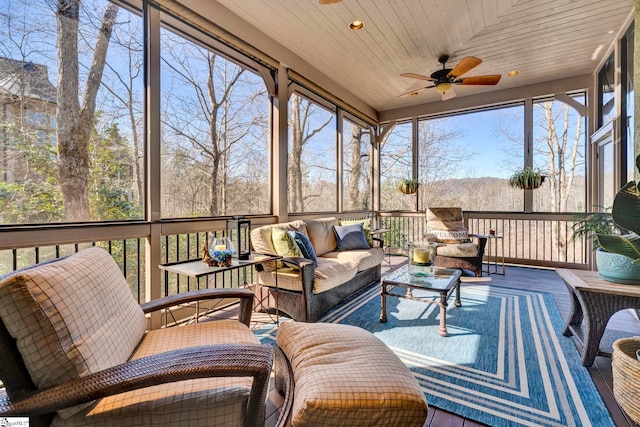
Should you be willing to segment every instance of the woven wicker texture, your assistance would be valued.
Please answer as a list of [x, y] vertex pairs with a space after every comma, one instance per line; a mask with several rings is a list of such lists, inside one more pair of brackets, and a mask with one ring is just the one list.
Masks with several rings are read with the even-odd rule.
[[613, 390], [615, 398], [618, 403], [631, 419], [636, 423], [640, 423], [640, 362], [636, 357], [636, 351], [640, 349], [640, 337], [633, 337], [631, 338], [623, 338], [614, 342], [613, 347], [612, 365], [613, 381]]

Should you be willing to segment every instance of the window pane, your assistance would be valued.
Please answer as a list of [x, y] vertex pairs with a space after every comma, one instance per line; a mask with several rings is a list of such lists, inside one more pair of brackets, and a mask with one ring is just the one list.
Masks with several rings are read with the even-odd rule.
[[[102, 0], [55, 2], [53, 9], [48, 2], [8, 2], [0, 17], [0, 81], [7, 100], [12, 99], [0, 113], [0, 125], [4, 127], [0, 141], [0, 224], [15, 224], [138, 219], [143, 217], [142, 102], [144, 98], [142, 74], [142, 20], [138, 15]], [[101, 76], [101, 80], [89, 79], [90, 74]]]
[[189, 217], [270, 213], [268, 142], [269, 101], [264, 82], [257, 74], [230, 61], [213, 51], [198, 45], [164, 28], [161, 32], [161, 65], [162, 179], [162, 217]]
[[626, 87], [624, 91], [625, 96], [627, 120], [626, 121], [626, 143], [627, 165], [626, 164], [627, 173], [626, 182], [630, 181], [634, 179], [635, 168], [634, 139], [634, 25], [632, 24], [626, 32], [623, 45], [626, 49], [624, 53], [625, 57], [625, 72]]
[[614, 186], [614, 172], [615, 174], [614, 162], [613, 143], [609, 141], [598, 147], [598, 158], [599, 162], [598, 166], [599, 170], [599, 193], [602, 207], [611, 209], [616, 192], [616, 188]]
[[359, 210], [366, 210], [371, 209], [371, 185], [370, 181], [371, 167], [371, 133], [369, 129], [361, 127], [344, 118], [342, 127], [343, 155], [343, 209], [348, 211]]
[[298, 94], [293, 94], [289, 102], [290, 117], [289, 122], [288, 173], [289, 211], [293, 213], [306, 212], [337, 211], [337, 147], [336, 114]]
[[[534, 103], [533, 114], [533, 167], [541, 170], [547, 178], [544, 184], [533, 192], [534, 199], [533, 210], [537, 212], [577, 212], [584, 211], [585, 205], [585, 164], [584, 157], [586, 140], [585, 135], [585, 118], [581, 117], [575, 109], [566, 103], [556, 100], [542, 100]], [[576, 101], [584, 105], [585, 99], [584, 95], [571, 96]]]
[[524, 117], [524, 109], [522, 104], [488, 110], [474, 111], [442, 118], [419, 120], [419, 172], [421, 185], [420, 194], [420, 209], [425, 209], [429, 206], [458, 206], [466, 210], [497, 211], [523, 211], [523, 198], [522, 191], [511, 189], [506, 182], [512, 171], [523, 165]]
[[416, 207], [416, 195], [406, 195], [400, 192], [397, 187], [401, 179], [412, 179], [413, 150], [412, 149], [412, 122], [398, 123], [389, 133], [380, 146], [381, 155], [380, 187], [381, 191], [381, 209], [386, 210], [414, 210]]
[[616, 113], [615, 108], [615, 81], [614, 58], [613, 53], [607, 60], [598, 74], [598, 90], [600, 113], [598, 119], [599, 120], [598, 127], [600, 127], [606, 123], [614, 117]]

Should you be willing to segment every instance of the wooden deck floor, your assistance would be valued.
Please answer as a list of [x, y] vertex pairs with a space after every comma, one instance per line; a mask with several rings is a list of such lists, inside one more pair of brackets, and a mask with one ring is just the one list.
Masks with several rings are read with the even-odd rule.
[[[491, 275], [493, 285], [510, 287], [548, 292], [552, 294], [563, 320], [567, 318], [570, 308], [570, 300], [568, 292], [561, 279], [551, 281], [539, 279], [541, 270], [534, 268], [507, 266], [505, 275]], [[612, 389], [612, 380], [611, 359], [606, 357], [598, 356], [593, 366], [589, 368], [589, 372], [607, 407], [616, 426], [621, 427], [640, 427], [629, 419], [618, 406], [613, 396]], [[475, 427], [484, 425], [471, 420], [466, 419], [455, 414], [432, 407], [430, 407], [429, 415], [423, 427]], [[640, 324], [629, 311], [623, 311], [616, 314], [609, 322], [607, 329], [627, 332], [631, 335], [640, 335]], [[281, 396], [272, 387], [268, 409], [269, 417], [265, 427], [275, 426], [279, 415], [279, 408], [283, 402]], [[400, 264], [407, 258], [396, 256], [392, 256], [389, 263], [383, 263], [383, 269], [387, 270]]]

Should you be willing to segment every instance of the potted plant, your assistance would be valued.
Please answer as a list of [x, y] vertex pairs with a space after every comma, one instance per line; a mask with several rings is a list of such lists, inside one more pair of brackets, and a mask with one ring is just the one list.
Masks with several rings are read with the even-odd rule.
[[417, 180], [411, 179], [403, 179], [398, 183], [397, 187], [399, 191], [405, 194], [415, 194], [418, 190], [419, 186], [419, 182]]
[[545, 177], [538, 168], [534, 169], [528, 166], [523, 169], [519, 171], [514, 173], [509, 179], [509, 185], [514, 188], [525, 189], [535, 189], [539, 187], [544, 181]]
[[[597, 238], [602, 248], [611, 253], [620, 255], [625, 257], [629, 266], [624, 268], [640, 271], [640, 193], [636, 181], [630, 181], [618, 192], [614, 200], [611, 214], [613, 220], [618, 227], [623, 230], [623, 234], [612, 234], [598, 233]], [[607, 279], [623, 283], [636, 284], [640, 285], [640, 278], [632, 281], [620, 280], [612, 279]], [[636, 166], [640, 172], [640, 154], [636, 159]]]
[[629, 233], [629, 231], [620, 227], [614, 220], [609, 208], [604, 211], [580, 214], [573, 216], [574, 223], [572, 227], [573, 231], [572, 239], [583, 238], [587, 239], [592, 237], [592, 250], [595, 251], [597, 271], [606, 280], [618, 283], [635, 284], [640, 283], [640, 267], [635, 267], [630, 259], [622, 255], [608, 251], [601, 246], [601, 236], [621, 236]]

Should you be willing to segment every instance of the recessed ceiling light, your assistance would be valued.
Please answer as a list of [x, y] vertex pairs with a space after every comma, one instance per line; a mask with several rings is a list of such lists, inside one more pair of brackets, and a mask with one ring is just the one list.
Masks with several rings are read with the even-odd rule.
[[350, 29], [354, 31], [358, 31], [364, 28], [365, 25], [363, 21], [357, 20], [355, 20], [349, 23], [349, 29]]
[[510, 77], [516, 76], [520, 74], [521, 73], [517, 70], [511, 70], [513, 71], [509, 71], [506, 75]]

